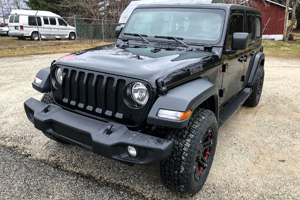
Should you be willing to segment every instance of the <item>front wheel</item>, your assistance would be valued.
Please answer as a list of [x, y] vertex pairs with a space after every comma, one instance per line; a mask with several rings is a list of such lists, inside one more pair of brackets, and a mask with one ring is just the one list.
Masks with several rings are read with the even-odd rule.
[[73, 32], [72, 31], [69, 35], [69, 40], [75, 40], [76, 38], [76, 34]]
[[185, 128], [172, 130], [167, 133], [167, 139], [168, 139], [173, 141], [173, 149], [171, 155], [160, 163], [161, 178], [166, 187], [176, 192], [193, 195], [200, 191], [206, 180], [212, 164], [216, 148], [218, 128], [216, 117], [212, 111], [204, 109], [196, 109], [188, 124]]

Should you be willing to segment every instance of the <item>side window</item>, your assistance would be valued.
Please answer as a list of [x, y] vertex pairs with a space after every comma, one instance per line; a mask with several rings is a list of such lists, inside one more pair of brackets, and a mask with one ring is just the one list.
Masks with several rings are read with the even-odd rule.
[[232, 14], [230, 21], [228, 29], [227, 42], [226, 48], [231, 50], [232, 44], [233, 33], [238, 32], [243, 32], [243, 15], [241, 14], [234, 14], [233, 16]]
[[56, 25], [56, 19], [54, 18], [49, 18], [50, 20], [50, 24], [52, 25]]
[[262, 27], [261, 22], [261, 18], [260, 17], [256, 17], [256, 27], [255, 31], [256, 29], [255, 34], [255, 39], [257, 40], [261, 39], [262, 30], [261, 29], [261, 25]]
[[48, 26], [49, 22], [48, 17], [43, 17], [44, 23], [45, 24], [47, 24]]
[[28, 16], [28, 25], [33, 26], [37, 26], [36, 22], [37, 20], [38, 26], [41, 26], [41, 18], [39, 17], [32, 16]]
[[14, 21], [14, 19], [15, 15], [10, 15], [9, 19], [9, 23], [13, 23]]
[[247, 15], [246, 22], [246, 32], [250, 33], [249, 34], [248, 41], [248, 43], [251, 43], [254, 39], [254, 15]]
[[14, 23], [19, 23], [19, 15], [15, 15]]
[[67, 26], [66, 22], [62, 19], [60, 18], [58, 18], [59, 25], [63, 26]]

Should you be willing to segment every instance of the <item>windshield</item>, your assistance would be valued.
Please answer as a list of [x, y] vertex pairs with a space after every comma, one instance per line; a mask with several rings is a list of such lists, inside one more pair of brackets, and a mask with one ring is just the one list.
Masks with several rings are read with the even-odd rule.
[[159, 36], [167, 36], [181, 38], [188, 42], [200, 42], [204, 43], [213, 44], [218, 43], [221, 37], [225, 17], [225, 13], [223, 10], [213, 9], [177, 9], [166, 8], [162, 9], [139, 9], [135, 10], [126, 25], [124, 29], [124, 33], [138, 34], [148, 36], [148, 40], [152, 37]]

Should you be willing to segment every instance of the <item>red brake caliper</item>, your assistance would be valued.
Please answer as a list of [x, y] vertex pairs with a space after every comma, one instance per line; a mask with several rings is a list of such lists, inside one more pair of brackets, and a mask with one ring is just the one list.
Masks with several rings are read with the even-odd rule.
[[[206, 153], [206, 157], [205, 155], [204, 159], [207, 160], [209, 153], [210, 155], [209, 151], [209, 147], [208, 146]], [[203, 169], [203, 167], [200, 167], [199, 173], [201, 176]], [[209, 133], [211, 134], [208, 134], [208, 140], [210, 140], [210, 136], [213, 134]]]

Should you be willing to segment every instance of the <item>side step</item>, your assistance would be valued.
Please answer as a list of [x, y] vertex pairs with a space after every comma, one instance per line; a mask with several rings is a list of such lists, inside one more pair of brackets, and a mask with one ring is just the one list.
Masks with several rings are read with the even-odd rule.
[[231, 115], [233, 115], [238, 108], [243, 105], [243, 104], [250, 95], [252, 91], [252, 89], [250, 88], [246, 88], [240, 92], [235, 98], [234, 100], [229, 103], [224, 107], [222, 109], [220, 112], [218, 124], [220, 128], [228, 119], [229, 119]]

